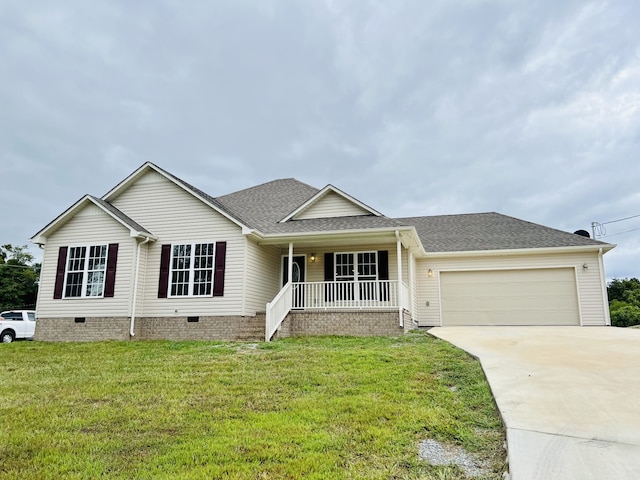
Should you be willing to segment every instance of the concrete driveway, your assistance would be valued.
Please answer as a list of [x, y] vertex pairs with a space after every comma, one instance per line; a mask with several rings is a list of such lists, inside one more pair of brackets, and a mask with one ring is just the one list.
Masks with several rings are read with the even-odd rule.
[[640, 330], [609, 327], [435, 327], [428, 332], [451, 343], [479, 358], [506, 426], [511, 480], [589, 480], [640, 479]]

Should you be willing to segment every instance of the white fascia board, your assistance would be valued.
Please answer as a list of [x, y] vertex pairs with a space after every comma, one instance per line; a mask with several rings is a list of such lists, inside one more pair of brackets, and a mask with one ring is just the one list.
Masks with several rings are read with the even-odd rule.
[[195, 197], [220, 214], [244, 230], [248, 227], [238, 220], [215, 205], [181, 182], [177, 178], [170, 175], [161, 168], [150, 162], [145, 163], [130, 175], [102, 197], [102, 200], [109, 201], [109, 199], [116, 196], [121, 192], [125, 190], [138, 178], [144, 174], [148, 170], [152, 170], [159, 174], [169, 181], [173, 183]]
[[385, 228], [350, 230], [339, 230], [319, 232], [304, 232], [296, 233], [268, 234], [262, 235], [259, 243], [263, 245], [276, 244], [285, 242], [302, 243], [308, 243], [326, 240], [333, 240], [341, 238], [350, 239], [359, 239], [357, 238], [368, 239], [378, 237], [387, 234], [394, 243], [397, 236], [395, 236], [396, 232], [408, 232], [412, 234], [417, 238], [414, 227], [385, 227]]
[[614, 248], [616, 245], [610, 244], [606, 246], [601, 245], [585, 246], [549, 247], [512, 249], [490, 250], [463, 251], [443, 252], [427, 252], [420, 258], [448, 258], [471, 257], [498, 256], [536, 255], [543, 254], [548, 254], [579, 253], [583, 252], [596, 253], [601, 249], [608, 251]]
[[128, 230], [131, 237], [144, 238], [148, 238], [153, 241], [157, 240], [157, 237], [147, 232], [142, 232], [135, 229], [102, 205], [94, 200], [91, 195], [86, 195], [75, 203], [31, 238], [30, 241], [35, 244], [42, 245], [46, 244], [46, 238], [50, 231], [54, 231], [72, 217], [89, 203], [93, 204], [106, 214], [116, 221]]
[[86, 195], [72, 205], [52, 221], [30, 238], [31, 242], [38, 245], [42, 245], [46, 244], [46, 238], [48, 233], [56, 229], [60, 225], [64, 223], [78, 211], [83, 207], [86, 201], [91, 201], [91, 195]]
[[348, 194], [337, 188], [329, 184], [300, 206], [280, 221], [278, 223], [285, 223], [303, 211], [310, 207], [330, 192], [333, 192], [339, 195], [367, 211], [376, 216], [382, 216], [382, 214]]

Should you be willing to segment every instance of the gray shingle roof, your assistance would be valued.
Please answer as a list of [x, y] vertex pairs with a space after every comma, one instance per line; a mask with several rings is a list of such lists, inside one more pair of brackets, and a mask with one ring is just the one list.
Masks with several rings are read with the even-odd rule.
[[318, 232], [380, 228], [400, 226], [401, 222], [387, 217], [372, 215], [298, 220], [290, 220], [284, 223], [278, 223], [284, 218], [318, 193], [320, 190], [292, 178], [287, 178], [270, 182], [217, 198], [215, 200], [236, 217], [248, 225], [266, 234], [276, 234]]
[[280, 223], [278, 222], [317, 194], [320, 190], [293, 178], [279, 179], [219, 197], [212, 197], [171, 174], [166, 172], [170, 176], [198, 194], [240, 222], [265, 234], [289, 234], [414, 226], [426, 252], [477, 251], [580, 246], [611, 246], [609, 244], [494, 212], [484, 213], [397, 218], [373, 215], [296, 220]]
[[278, 224], [277, 222], [315, 195], [319, 190], [293, 178], [276, 180], [216, 198], [216, 201], [237, 218], [241, 220], [249, 226], [265, 233], [271, 232]]
[[402, 218], [402, 222], [414, 225], [426, 252], [441, 252], [472, 251], [535, 248], [545, 248], [579, 246], [610, 246], [609, 244], [581, 236], [493, 212], [484, 213]]

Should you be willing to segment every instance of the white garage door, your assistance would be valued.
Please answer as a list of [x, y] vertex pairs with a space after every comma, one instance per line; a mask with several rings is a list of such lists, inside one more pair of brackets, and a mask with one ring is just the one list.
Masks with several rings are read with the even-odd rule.
[[554, 268], [549, 269], [498, 270], [486, 271], [440, 272], [442, 316], [443, 325], [580, 325], [575, 272], [574, 268]]

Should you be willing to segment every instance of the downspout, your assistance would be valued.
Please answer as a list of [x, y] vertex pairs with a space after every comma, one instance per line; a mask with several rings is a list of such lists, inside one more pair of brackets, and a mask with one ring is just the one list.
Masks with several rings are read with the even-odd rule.
[[403, 309], [402, 300], [402, 277], [403, 279], [402, 271], [402, 247], [399, 233], [396, 229], [395, 234], [397, 241], [397, 250], [398, 284], [398, 292], [399, 314], [399, 323], [400, 327], [404, 327]]
[[600, 275], [602, 292], [604, 316], [605, 316], [605, 325], [610, 326], [611, 324], [609, 306], [608, 301], [608, 297], [606, 285], [606, 281], [604, 269], [603, 254], [603, 249], [599, 247], [598, 258]]
[[147, 244], [151, 240], [150, 237], [146, 237], [146, 238], [143, 242], [139, 242], [137, 248], [136, 263], [134, 281], [133, 301], [132, 304], [130, 326], [130, 336], [134, 337], [135, 335], [134, 331], [137, 299], [138, 281], [139, 273], [140, 253], [142, 245]]

